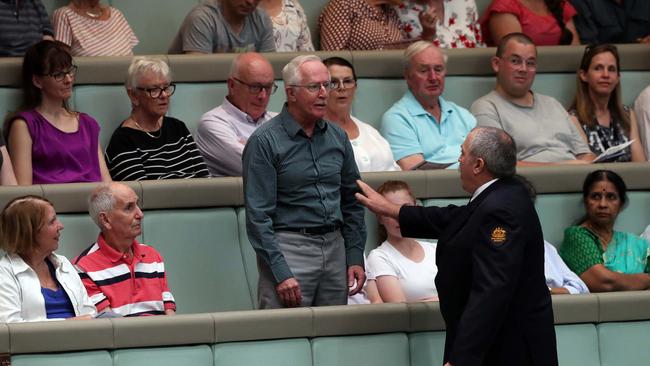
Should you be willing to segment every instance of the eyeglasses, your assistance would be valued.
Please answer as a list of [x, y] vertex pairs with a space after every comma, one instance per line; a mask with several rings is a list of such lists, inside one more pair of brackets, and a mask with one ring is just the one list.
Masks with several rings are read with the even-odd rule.
[[295, 84], [289, 86], [293, 87], [297, 87], [306, 88], [308, 92], [313, 93], [317, 93], [323, 88], [327, 91], [332, 90], [338, 87], [338, 84], [335, 84], [328, 81], [321, 83], [312, 83], [303, 85], [299, 85]]
[[341, 89], [348, 89], [352, 88], [357, 85], [356, 84], [356, 80], [352, 78], [348, 78], [340, 79], [332, 78], [330, 83], [330, 87], [332, 90], [340, 88]]
[[233, 80], [248, 87], [248, 89], [251, 94], [258, 95], [264, 89], [269, 95], [274, 94], [277, 90], [278, 86], [274, 83], [267, 84], [255, 83], [248, 83], [241, 80], [235, 77], [232, 77]]
[[506, 60], [510, 65], [516, 68], [518, 68], [525, 64], [526, 68], [529, 69], [535, 70], [537, 67], [537, 63], [536, 59], [532, 58], [527, 59], [525, 60], [518, 56], [513, 55], [506, 58], [501, 58]]
[[137, 89], [148, 93], [150, 97], [156, 99], [156, 98], [160, 98], [163, 93], [167, 96], [170, 96], [174, 94], [176, 86], [176, 85], [172, 83], [168, 85], [163, 87], [146, 88], [138, 87], [135, 88]]
[[68, 70], [56, 72], [54, 73], [45, 74], [45, 76], [47, 76], [51, 77], [57, 82], [62, 82], [65, 78], [65, 77], [69, 76], [72, 78], [74, 78], [77, 72], [78, 67], [76, 65], [72, 65]]

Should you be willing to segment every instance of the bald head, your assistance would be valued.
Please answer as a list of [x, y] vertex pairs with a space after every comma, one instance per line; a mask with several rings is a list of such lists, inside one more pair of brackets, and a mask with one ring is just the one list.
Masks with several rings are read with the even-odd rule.
[[233, 61], [230, 72], [230, 76], [228, 80], [228, 100], [237, 108], [248, 115], [255, 120], [261, 117], [265, 112], [273, 89], [274, 79], [274, 72], [272, 66], [266, 58], [258, 53], [251, 52], [237, 55]]

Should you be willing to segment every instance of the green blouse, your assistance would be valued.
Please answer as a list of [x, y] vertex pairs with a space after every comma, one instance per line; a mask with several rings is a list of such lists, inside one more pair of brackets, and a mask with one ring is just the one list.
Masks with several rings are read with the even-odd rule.
[[650, 243], [636, 235], [629, 233], [615, 231], [606, 251], [602, 249], [598, 236], [590, 230], [581, 226], [572, 226], [565, 229], [563, 243], [559, 251], [562, 258], [571, 270], [580, 275], [596, 264], [603, 264], [608, 270], [626, 274], [646, 273], [650, 274], [650, 262], [648, 258], [650, 254]]

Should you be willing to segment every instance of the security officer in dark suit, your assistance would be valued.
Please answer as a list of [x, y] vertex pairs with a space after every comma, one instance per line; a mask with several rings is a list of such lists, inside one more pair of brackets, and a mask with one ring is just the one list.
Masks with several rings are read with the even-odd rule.
[[551, 297], [544, 278], [544, 250], [542, 230], [532, 202], [525, 187], [513, 178], [516, 164], [516, 149], [513, 139], [503, 130], [489, 127], [477, 127], [470, 133], [462, 146], [459, 169], [463, 188], [473, 195], [467, 206], [429, 207], [398, 206], [387, 201], [363, 182], [358, 182], [365, 195], [357, 194], [357, 198], [373, 212], [398, 218], [403, 237], [438, 238], [436, 263], [438, 267], [436, 283], [440, 299], [440, 306], [447, 328], [444, 359], [445, 365], [462, 366], [469, 365], [558, 366]]

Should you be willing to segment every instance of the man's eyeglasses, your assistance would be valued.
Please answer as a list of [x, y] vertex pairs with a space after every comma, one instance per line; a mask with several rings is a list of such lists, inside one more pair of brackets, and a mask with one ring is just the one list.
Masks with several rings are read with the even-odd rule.
[[323, 88], [327, 91], [335, 89], [338, 87], [338, 84], [335, 84], [328, 81], [321, 83], [313, 83], [302, 85], [294, 84], [288, 86], [295, 87], [299, 87], [307, 89], [308, 92], [313, 93], [317, 93]]
[[176, 85], [172, 83], [168, 85], [163, 87], [145, 88], [140, 87], [136, 87], [138, 90], [146, 92], [152, 98], [157, 99], [155, 98], [160, 98], [164, 92], [166, 96], [170, 96], [174, 94], [176, 86]]
[[356, 80], [352, 78], [348, 78], [340, 79], [332, 78], [330, 83], [330, 87], [332, 90], [340, 88], [341, 89], [348, 89], [352, 88], [357, 85], [356, 84]]
[[233, 80], [243, 85], [247, 86], [250, 93], [256, 95], [258, 95], [264, 89], [269, 95], [274, 94], [277, 90], [278, 86], [274, 83], [269, 84], [253, 83], [248, 83], [241, 80], [235, 77], [232, 77]]
[[533, 70], [537, 68], [537, 63], [536, 59], [531, 58], [525, 60], [518, 56], [513, 55], [502, 59], [505, 59], [508, 63], [514, 67], [518, 68], [525, 64], [526, 68], [529, 69], [533, 69]]
[[69, 77], [74, 78], [77, 72], [78, 67], [76, 65], [72, 65], [68, 70], [56, 72], [54, 73], [45, 74], [45, 76], [47, 76], [51, 77], [57, 82], [62, 82], [65, 78], [67, 76], [71, 76]]

